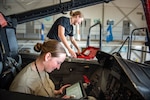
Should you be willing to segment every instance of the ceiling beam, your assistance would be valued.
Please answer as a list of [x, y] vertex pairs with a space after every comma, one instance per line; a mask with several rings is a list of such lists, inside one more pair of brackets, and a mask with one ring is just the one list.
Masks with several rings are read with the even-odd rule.
[[61, 13], [68, 11], [74, 10], [76, 9], [83, 8], [85, 7], [94, 5], [102, 3], [107, 3], [113, 0], [70, 0], [72, 1], [65, 2], [58, 4], [46, 7], [40, 8], [33, 10], [17, 14], [10, 15], [6, 16], [9, 17], [9, 18], [17, 20], [17, 24], [25, 23], [26, 22], [35, 20], [50, 16]]

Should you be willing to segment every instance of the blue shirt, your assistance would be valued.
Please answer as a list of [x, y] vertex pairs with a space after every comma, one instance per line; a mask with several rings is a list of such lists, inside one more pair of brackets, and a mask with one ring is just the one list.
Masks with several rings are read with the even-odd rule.
[[61, 42], [60, 38], [58, 36], [58, 26], [60, 25], [64, 27], [65, 28], [65, 32], [64, 35], [67, 36], [68, 35], [69, 36], [73, 36], [73, 27], [70, 23], [70, 18], [66, 17], [61, 17], [59, 18], [55, 21], [47, 35], [48, 38], [50, 39], [54, 39], [59, 41], [60, 42]]

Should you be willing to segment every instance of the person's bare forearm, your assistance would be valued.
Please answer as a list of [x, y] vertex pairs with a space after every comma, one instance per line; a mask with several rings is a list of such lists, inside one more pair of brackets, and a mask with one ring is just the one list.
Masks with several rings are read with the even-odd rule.
[[68, 50], [68, 51], [72, 49], [71, 48], [69, 45], [67, 40], [65, 36], [61, 35], [59, 35], [59, 37], [61, 41], [65, 46]]
[[65, 28], [59, 25], [58, 31], [58, 35], [61, 41], [68, 50], [70, 54], [72, 51], [72, 50], [64, 34], [65, 34], [64, 31], [65, 33]]
[[65, 46], [68, 50], [71, 49], [66, 38], [64, 34], [65, 34], [65, 28], [63, 26], [59, 25], [58, 28], [58, 37], [59, 37], [61, 41]]
[[64, 34], [65, 34], [65, 28], [63, 26], [59, 25], [58, 30], [58, 35], [60, 39], [64, 45], [68, 50], [71, 55], [71, 56], [76, 58], [77, 57], [76, 54], [69, 45], [69, 44]]
[[72, 43], [75, 47], [77, 49], [78, 53], [80, 52], [80, 48], [79, 48], [75, 39], [73, 38], [75, 37], [71, 37], [71, 39], [70, 39]]

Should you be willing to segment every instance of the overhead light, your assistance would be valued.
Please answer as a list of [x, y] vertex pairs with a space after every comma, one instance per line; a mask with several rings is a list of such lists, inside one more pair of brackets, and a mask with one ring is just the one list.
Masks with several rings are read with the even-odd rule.
[[26, 5], [29, 5], [33, 3], [34, 2], [36, 1], [34, 0], [32, 1], [27, 3]]

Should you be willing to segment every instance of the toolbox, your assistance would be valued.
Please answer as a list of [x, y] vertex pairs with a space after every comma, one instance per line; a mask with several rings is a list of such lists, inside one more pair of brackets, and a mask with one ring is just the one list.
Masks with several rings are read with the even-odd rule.
[[80, 55], [77, 56], [77, 58], [89, 59], [93, 59], [96, 55], [96, 54], [99, 49], [100, 48], [89, 46], [83, 50]]

